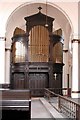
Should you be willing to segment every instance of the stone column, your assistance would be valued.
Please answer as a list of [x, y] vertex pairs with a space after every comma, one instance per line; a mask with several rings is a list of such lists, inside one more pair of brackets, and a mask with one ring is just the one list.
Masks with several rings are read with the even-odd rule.
[[5, 82], [9, 84], [10, 82], [10, 53], [11, 49], [7, 48], [6, 49], [6, 56], [5, 54], [6, 59], [5, 57], [6, 61], [5, 60], [6, 64], [6, 66], [5, 64], [6, 68], [5, 70], [6, 70], [5, 78]]
[[5, 37], [0, 37], [0, 84], [6, 83], [5, 82]]
[[80, 98], [80, 40], [76, 39], [72, 40], [73, 45], [72, 58], [72, 90], [71, 97], [74, 98]]

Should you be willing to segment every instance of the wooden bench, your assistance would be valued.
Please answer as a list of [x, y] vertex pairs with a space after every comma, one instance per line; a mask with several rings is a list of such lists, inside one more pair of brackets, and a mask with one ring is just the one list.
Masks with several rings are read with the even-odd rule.
[[27, 119], [25, 120], [30, 120], [31, 116], [31, 94], [30, 90], [16, 90], [12, 89], [14, 90], [9, 89], [7, 90], [0, 90], [0, 110], [2, 110], [2, 120], [7, 119], [5, 120], [13, 119], [22, 120]]

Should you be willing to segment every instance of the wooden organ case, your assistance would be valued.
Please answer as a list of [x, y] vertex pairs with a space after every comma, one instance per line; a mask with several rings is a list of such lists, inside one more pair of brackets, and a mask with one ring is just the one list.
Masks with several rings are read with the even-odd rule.
[[[63, 67], [62, 48], [61, 37], [52, 33], [53, 24], [54, 18], [52, 18], [41, 13], [41, 10], [38, 10], [40, 11], [36, 14], [24, 18], [26, 21], [26, 34], [19, 35], [13, 36], [12, 41], [12, 49], [11, 56], [12, 60], [11, 65], [11, 88], [16, 89], [30, 89], [33, 96], [42, 96], [43, 94], [43, 92], [41, 92], [41, 89], [48, 88], [61, 88], [62, 86], [62, 65]], [[46, 22], [46, 16], [47, 18], [47, 27], [45, 26]]]

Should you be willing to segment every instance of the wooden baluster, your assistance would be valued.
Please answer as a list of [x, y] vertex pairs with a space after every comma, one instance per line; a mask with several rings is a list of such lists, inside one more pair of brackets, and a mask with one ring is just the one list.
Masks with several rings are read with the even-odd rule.
[[58, 98], [58, 108], [61, 113], [61, 101], [59, 96]]
[[76, 105], [76, 120], [80, 120], [80, 106], [78, 105]]

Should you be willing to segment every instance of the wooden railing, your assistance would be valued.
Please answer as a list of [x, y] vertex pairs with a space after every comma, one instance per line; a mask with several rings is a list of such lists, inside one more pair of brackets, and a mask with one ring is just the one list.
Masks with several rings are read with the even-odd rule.
[[71, 88], [48, 88], [48, 90], [52, 91], [57, 94], [69, 97], [71, 97]]
[[[71, 88], [47, 88], [57, 94], [60, 94], [61, 95], [70, 97], [71, 95]], [[40, 96], [38, 97], [42, 96], [43, 97], [44, 96], [44, 92], [45, 88], [29, 88], [31, 92], [31, 96], [35, 96], [33, 97], [38, 96], [36, 97]]]
[[58, 94], [57, 94], [54, 92], [48, 89], [45, 89], [44, 94], [44, 96], [48, 98], [49, 102], [51, 101], [49, 100], [55, 97], [57, 98], [58, 109], [60, 113], [61, 112], [64, 113], [67, 117], [72, 119], [73, 118], [77, 119], [75, 120], [80, 120], [80, 104], [77, 103], [73, 101], [67, 97], [62, 96]]

